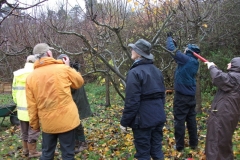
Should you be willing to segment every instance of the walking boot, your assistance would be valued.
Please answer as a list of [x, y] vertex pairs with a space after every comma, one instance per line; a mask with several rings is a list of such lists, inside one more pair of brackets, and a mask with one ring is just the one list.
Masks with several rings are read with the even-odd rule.
[[28, 156], [29, 152], [28, 148], [27, 141], [22, 140], [24, 141], [22, 141], [23, 148], [23, 152], [22, 152], [24, 156]]
[[88, 148], [88, 146], [87, 142], [84, 142], [78, 141], [76, 146], [75, 149], [75, 154], [76, 154], [83, 151], [84, 150]]
[[36, 143], [27, 143], [29, 151], [29, 158], [38, 157], [40, 157], [42, 153], [43, 152], [38, 152], [36, 149]]

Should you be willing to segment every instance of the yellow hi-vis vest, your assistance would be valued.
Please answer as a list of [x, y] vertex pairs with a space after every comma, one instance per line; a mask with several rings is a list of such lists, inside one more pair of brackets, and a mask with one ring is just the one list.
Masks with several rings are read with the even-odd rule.
[[22, 121], [29, 121], [29, 117], [27, 107], [26, 92], [25, 88], [26, 80], [27, 76], [33, 71], [34, 67], [34, 63], [26, 63], [24, 67], [24, 68], [18, 70], [13, 72], [14, 78], [13, 77], [12, 90], [12, 94], [14, 102], [17, 104], [17, 111], [18, 119]]

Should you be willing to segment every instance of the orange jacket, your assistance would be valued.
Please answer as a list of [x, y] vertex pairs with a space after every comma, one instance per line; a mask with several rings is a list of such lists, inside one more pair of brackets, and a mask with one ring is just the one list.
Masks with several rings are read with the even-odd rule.
[[48, 133], [61, 133], [69, 131], [77, 127], [80, 123], [77, 107], [72, 98], [71, 91], [70, 87], [75, 89], [79, 88], [83, 85], [84, 81], [81, 75], [73, 69], [65, 64], [60, 60], [56, 60], [51, 57], [44, 57], [34, 63], [34, 71], [27, 77], [26, 86], [26, 94], [28, 106], [29, 116], [30, 120], [29, 121], [31, 127], [35, 130], [40, 129], [40, 123], [43, 132]]

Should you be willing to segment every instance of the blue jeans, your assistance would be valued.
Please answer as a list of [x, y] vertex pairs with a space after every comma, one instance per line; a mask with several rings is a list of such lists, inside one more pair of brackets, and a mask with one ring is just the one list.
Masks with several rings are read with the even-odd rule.
[[65, 160], [74, 160], [74, 156], [75, 156], [74, 152], [75, 142], [75, 129], [72, 130], [67, 132], [55, 134], [51, 134], [43, 132], [42, 133], [42, 154], [40, 158], [40, 160], [53, 160], [54, 158], [54, 154], [58, 139], [59, 139], [60, 145], [60, 149], [62, 153], [62, 159]]
[[136, 153], [134, 157], [139, 160], [150, 160], [150, 156], [151, 156], [153, 160], [160, 159], [158, 160], [162, 160], [164, 159], [164, 155], [162, 151], [162, 145], [163, 133], [162, 131], [164, 124], [162, 124], [154, 127], [142, 129], [132, 129], [134, 138], [134, 144], [136, 149]]

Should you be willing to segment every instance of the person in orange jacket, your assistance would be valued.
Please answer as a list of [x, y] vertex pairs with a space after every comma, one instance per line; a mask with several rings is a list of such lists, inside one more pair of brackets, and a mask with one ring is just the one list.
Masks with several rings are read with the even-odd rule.
[[[72, 96], [74, 101], [76, 104], [78, 109], [79, 117], [81, 120], [88, 117], [92, 116], [92, 112], [88, 101], [88, 99], [83, 85], [81, 88], [77, 89], [71, 89]], [[88, 148], [88, 144], [87, 144], [84, 132], [84, 128], [82, 123], [80, 123], [80, 125], [76, 128], [75, 133], [76, 136], [75, 137], [76, 141], [75, 146], [75, 154], [79, 153]], [[79, 72], [80, 67], [80, 63], [70, 62], [70, 66]], [[65, 57], [69, 58], [68, 55], [64, 54], [62, 54], [57, 57], [57, 59], [63, 60]]]
[[33, 130], [40, 130], [40, 125], [42, 130], [42, 154], [39, 160], [53, 159], [56, 146], [58, 139], [60, 144], [60, 149], [62, 153], [62, 159], [74, 160], [75, 134], [75, 129], [80, 123], [77, 107], [72, 98], [71, 92], [71, 88], [77, 89], [81, 87], [85, 83], [80, 73], [76, 71], [72, 68], [64, 64], [69, 64], [69, 59], [63, 60], [55, 60], [52, 55], [51, 49], [54, 49], [45, 43], [39, 43], [34, 47], [33, 52], [37, 59], [34, 65], [34, 71], [27, 77], [26, 86], [26, 91], [29, 115], [29, 123]]

